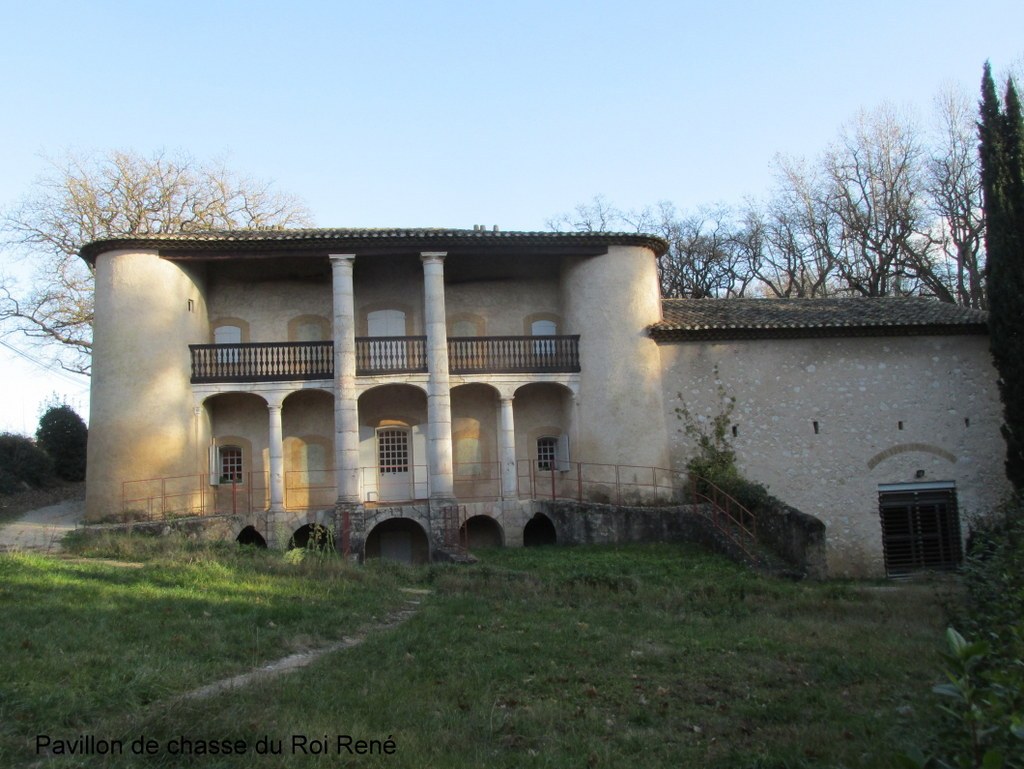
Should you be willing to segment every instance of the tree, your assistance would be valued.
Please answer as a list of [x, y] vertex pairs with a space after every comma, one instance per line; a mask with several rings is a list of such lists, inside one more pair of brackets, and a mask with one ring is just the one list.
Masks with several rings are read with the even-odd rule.
[[982, 211], [980, 161], [976, 138], [976, 119], [973, 106], [962, 90], [950, 88], [935, 99], [939, 135], [927, 162], [925, 183], [931, 212], [939, 219], [933, 241], [939, 250], [939, 259], [947, 265], [946, 276], [949, 292], [958, 304], [979, 309], [987, 308], [984, 275], [984, 219]]
[[1006, 468], [1008, 478], [1018, 492], [1024, 491], [1024, 153], [1024, 121], [1013, 80], [1008, 78], [1002, 106], [998, 98], [990, 66], [986, 63], [983, 74], [979, 129], [982, 186], [986, 224], [987, 277], [989, 309], [990, 345], [999, 378], [999, 389], [1004, 408], [1003, 435], [1007, 445]]
[[36, 435], [36, 443], [52, 459], [55, 472], [61, 479], [74, 482], [85, 480], [88, 429], [82, 419], [70, 406], [64, 404], [59, 406], [52, 406], [41, 416]]
[[6, 333], [19, 332], [41, 344], [53, 344], [58, 362], [68, 370], [88, 374], [92, 339], [92, 274], [77, 254], [83, 244], [99, 238], [219, 229], [265, 229], [309, 224], [309, 212], [296, 198], [271, 191], [269, 184], [235, 174], [219, 162], [205, 163], [183, 154], [155, 153], [148, 157], [133, 151], [115, 151], [102, 155], [81, 156], [69, 154], [50, 162], [49, 172], [38, 180], [33, 190], [3, 216], [0, 243], [30, 259], [35, 269], [29, 287], [23, 294], [9, 277], [0, 277], [0, 319]]

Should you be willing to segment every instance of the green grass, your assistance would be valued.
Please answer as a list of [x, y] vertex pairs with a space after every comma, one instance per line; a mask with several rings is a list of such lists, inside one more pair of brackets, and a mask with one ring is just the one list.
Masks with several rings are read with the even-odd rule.
[[[242, 556], [224, 549], [149, 556], [142, 569], [21, 557], [0, 560], [5, 658], [0, 676], [0, 766], [32, 761], [35, 734], [132, 739], [142, 734], [161, 745], [156, 755], [103, 761], [53, 760], [46, 766], [334, 767], [783, 767], [887, 765], [889, 757], [924, 734], [944, 617], [928, 586], [881, 587], [848, 583], [796, 584], [761, 578], [693, 547], [664, 546], [491, 550], [473, 567], [369, 568], [292, 566], [273, 554]], [[288, 651], [298, 637], [306, 643], [334, 638], [410, 596], [396, 589], [402, 583], [428, 589], [416, 617], [399, 627], [373, 634], [360, 646], [328, 656], [301, 672], [201, 701], [169, 703], [169, 696]], [[176, 738], [246, 741], [245, 756], [170, 756], [165, 747]], [[338, 755], [337, 735], [396, 743], [394, 755]], [[327, 755], [293, 754], [292, 737], [327, 738]], [[281, 741], [282, 755], [262, 756], [253, 752], [261, 736]]]

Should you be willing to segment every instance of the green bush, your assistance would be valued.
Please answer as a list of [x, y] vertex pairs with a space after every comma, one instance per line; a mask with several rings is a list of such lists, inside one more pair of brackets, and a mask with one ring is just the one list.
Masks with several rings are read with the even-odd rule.
[[39, 447], [29, 437], [10, 433], [1, 433], [0, 438], [0, 493], [9, 494], [29, 488], [40, 488], [52, 483], [54, 474], [52, 461], [48, 454]]
[[1024, 655], [1024, 507], [1016, 505], [974, 527], [969, 553], [962, 570], [965, 600], [951, 612], [953, 622], [964, 634], [950, 627], [947, 633], [948, 653], [943, 656], [946, 681], [933, 689], [941, 698], [941, 724], [930, 759], [904, 757], [904, 766], [994, 769], [1024, 766]]
[[69, 406], [65, 404], [58, 406], [51, 406], [41, 417], [36, 434], [38, 444], [53, 460], [55, 472], [61, 479], [74, 482], [84, 480], [86, 469], [86, 453], [88, 430], [80, 416]]

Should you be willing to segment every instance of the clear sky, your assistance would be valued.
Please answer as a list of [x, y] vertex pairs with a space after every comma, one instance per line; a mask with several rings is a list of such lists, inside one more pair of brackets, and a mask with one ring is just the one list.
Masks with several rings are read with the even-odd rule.
[[[544, 229], [546, 220], [600, 194], [627, 210], [669, 199], [683, 209], [763, 195], [771, 184], [771, 162], [776, 153], [814, 156], [858, 110], [889, 102], [927, 116], [934, 95], [952, 83], [976, 93], [984, 60], [990, 59], [996, 73], [1024, 70], [1024, 1], [990, 0], [971, 12], [962, 0], [907, 0], [716, 2], [609, 1], [403, 2], [177, 0], [173, 2], [0, 0], [0, 104], [0, 206], [11, 205], [27, 192], [50, 158], [66, 150], [184, 150], [202, 159], [225, 156], [229, 166], [304, 198], [320, 227], [500, 225], [502, 229]], [[88, 383], [55, 376], [1, 347], [0, 429], [33, 433], [42, 403], [56, 391], [86, 416]], [[6, 339], [36, 357], [45, 357], [15, 337]], [[25, 270], [3, 254], [3, 272]]]

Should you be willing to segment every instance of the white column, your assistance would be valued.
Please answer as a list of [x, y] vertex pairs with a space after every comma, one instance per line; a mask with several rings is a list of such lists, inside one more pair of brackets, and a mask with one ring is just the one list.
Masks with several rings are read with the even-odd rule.
[[429, 376], [427, 400], [428, 412], [428, 455], [431, 498], [449, 499], [454, 496], [450, 393], [446, 325], [443, 260], [447, 252], [421, 252], [424, 273], [426, 350]]
[[270, 503], [269, 512], [284, 512], [284, 462], [282, 416], [282, 406], [278, 404], [268, 404], [269, 420], [269, 433], [268, 440], [270, 471]]
[[333, 338], [335, 362], [335, 425], [334, 455], [338, 502], [355, 504], [360, 501], [358, 403], [356, 393], [356, 360], [353, 277], [354, 254], [333, 254], [329, 256], [332, 267], [333, 285]]
[[513, 397], [500, 398], [499, 445], [501, 472], [501, 481], [502, 495], [504, 499], [516, 499], [518, 492], [514, 420], [513, 415]]

